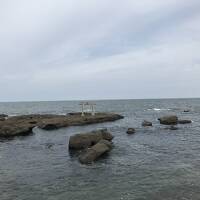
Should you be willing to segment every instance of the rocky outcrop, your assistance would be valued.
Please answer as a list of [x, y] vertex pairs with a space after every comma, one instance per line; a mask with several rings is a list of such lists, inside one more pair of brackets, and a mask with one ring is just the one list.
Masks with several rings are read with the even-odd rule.
[[11, 137], [21, 135], [27, 135], [31, 133], [32, 132], [32, 128], [34, 127], [22, 126], [18, 126], [12, 125], [14, 126], [4, 126], [0, 127], [0, 137]]
[[108, 152], [112, 149], [112, 143], [107, 140], [100, 140], [97, 144], [88, 149], [79, 156], [79, 161], [83, 164], [89, 164], [98, 159], [99, 157]]
[[135, 129], [133, 128], [128, 128], [127, 132], [125, 133], [130, 134], [134, 134], [135, 133]]
[[178, 118], [179, 117], [175, 116], [171, 115], [173, 116], [168, 116], [162, 117], [158, 119], [160, 122], [160, 124], [167, 125], [176, 125], [178, 122]]
[[188, 124], [193, 122], [191, 120], [187, 120], [183, 119], [185, 120], [178, 120], [178, 124]]
[[104, 129], [100, 130], [94, 131], [87, 133], [77, 134], [70, 137], [69, 142], [69, 149], [82, 149], [90, 147], [96, 144], [101, 140], [103, 139], [106, 140], [111, 141], [113, 138], [112, 134], [107, 131], [107, 129]]
[[31, 132], [32, 128], [37, 126], [38, 127], [47, 130], [51, 130], [60, 128], [65, 127], [74, 126], [78, 126], [97, 123], [109, 122], [121, 119], [124, 117], [122, 116], [117, 114], [111, 113], [96, 113], [94, 117], [90, 114], [85, 114], [84, 118], [83, 116], [82, 118], [81, 113], [76, 113], [78, 114], [68, 115], [41, 115], [35, 114], [37, 115], [26, 115], [11, 117], [3, 121], [0, 121], [0, 137], [11, 137], [13, 136], [29, 134]]
[[5, 118], [9, 116], [5, 114], [0, 114], [0, 118]]
[[8, 116], [9, 115], [1, 114], [0, 115], [0, 121], [5, 121]]
[[142, 123], [143, 128], [144, 127], [148, 126], [152, 126], [152, 122], [151, 122], [144, 120]]

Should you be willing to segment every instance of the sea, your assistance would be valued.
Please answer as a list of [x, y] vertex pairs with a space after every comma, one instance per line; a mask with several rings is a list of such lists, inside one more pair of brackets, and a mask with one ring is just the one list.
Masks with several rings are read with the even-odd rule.
[[[200, 200], [200, 99], [151, 99], [147, 100], [106, 100], [96, 101], [96, 112], [110, 112], [119, 113], [125, 118], [114, 122], [64, 128], [58, 130], [48, 131], [42, 130], [38, 128], [33, 128], [33, 133], [27, 136], [22, 136], [9, 139], [0, 139], [0, 200]], [[91, 165], [83, 165], [78, 162], [78, 153], [73, 153], [68, 150], [69, 137], [77, 133], [82, 133], [102, 128], [107, 128], [114, 136], [113, 142], [114, 146], [112, 151], [102, 157]], [[12, 116], [26, 114], [65, 114], [72, 112], [80, 111], [79, 101], [56, 101], [52, 102], [32, 102], [0, 103], [0, 112]], [[162, 116], [176, 114], [181, 119], [191, 119], [193, 124], [178, 125], [178, 130], [170, 130], [165, 126], [159, 124], [158, 118]], [[147, 120], [153, 122], [153, 127], [141, 127], [142, 120]], [[130, 126], [136, 129], [135, 134], [129, 136], [126, 132]], [[184, 110], [189, 110], [189, 112], [184, 112]]]

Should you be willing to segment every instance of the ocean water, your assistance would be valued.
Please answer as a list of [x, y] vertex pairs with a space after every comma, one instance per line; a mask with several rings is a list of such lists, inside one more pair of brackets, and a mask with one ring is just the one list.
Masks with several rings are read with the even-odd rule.
[[[52, 131], [46, 131], [35, 128], [34, 133], [28, 136], [18, 137], [8, 140], [4, 139], [0, 139], [0, 200], [115, 200], [200, 200], [200, 99], [167, 99], [165, 100], [128, 100], [96, 101], [98, 111], [111, 112], [115, 112], [124, 115], [124, 119], [113, 122], [85, 126], [64, 128]], [[82, 165], [78, 162], [77, 155], [73, 154], [68, 151], [68, 144], [69, 136], [78, 133], [94, 130], [99, 128], [107, 128], [115, 137], [113, 141], [115, 146], [112, 151], [91, 165]], [[79, 111], [79, 102], [62, 101], [60, 102], [0, 103], [0, 113], [5, 113], [11, 115], [15, 115], [35, 113], [54, 113], [61, 114], [73, 111]], [[175, 114], [184, 119], [191, 119], [194, 123], [185, 125], [180, 125], [178, 130], [170, 131], [158, 123], [157, 118], [169, 114]], [[148, 120], [153, 122], [153, 127], [141, 127], [142, 120]], [[137, 132], [133, 135], [127, 135], [126, 131], [128, 127], [135, 127]], [[184, 113], [183, 109], [190, 109], [190, 113]]]

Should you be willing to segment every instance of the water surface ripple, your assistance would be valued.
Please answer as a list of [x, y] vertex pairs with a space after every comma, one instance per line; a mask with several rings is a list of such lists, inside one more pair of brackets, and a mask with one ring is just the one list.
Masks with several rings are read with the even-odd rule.
[[[199, 155], [200, 149], [200, 99], [172, 99], [170, 100], [129, 100], [107, 101], [96, 101], [98, 111], [115, 112], [124, 115], [124, 119], [115, 122], [77, 127], [63, 128], [59, 130], [48, 132], [35, 128], [32, 135], [24, 137], [18, 137], [8, 140], [0, 139], [0, 200], [80, 200], [84, 199], [91, 200], [176, 200], [200, 200], [200, 159]], [[79, 164], [76, 154], [69, 154], [67, 146], [70, 135], [92, 130], [99, 128], [108, 128], [115, 137], [114, 140], [115, 147], [110, 153], [99, 160], [92, 165], [87, 166]], [[36, 113], [65, 113], [73, 111], [79, 111], [78, 102], [66, 102], [41, 102], [19, 103], [0, 103], [0, 113], [6, 113], [10, 115], [14, 115]], [[174, 131], [165, 130], [165, 127], [159, 125], [157, 118], [167, 114], [177, 114], [180, 118], [191, 119], [194, 123], [187, 125], [180, 125], [178, 130]], [[154, 125], [152, 128], [142, 128], [141, 123], [144, 119], [152, 121]], [[128, 127], [136, 127], [136, 134], [128, 136], [125, 132]], [[190, 109], [190, 113], [184, 113], [183, 109]]]

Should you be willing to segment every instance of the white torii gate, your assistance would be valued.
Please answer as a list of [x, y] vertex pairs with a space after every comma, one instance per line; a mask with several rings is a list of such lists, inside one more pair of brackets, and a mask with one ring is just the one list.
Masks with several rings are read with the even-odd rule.
[[85, 111], [85, 107], [88, 108], [89, 108], [89, 113], [90, 111], [91, 113], [91, 115], [94, 116], [95, 114], [95, 105], [97, 104], [94, 103], [86, 102], [82, 102], [80, 103], [81, 109], [81, 116], [85, 116], [85, 113], [88, 112], [88, 109], [86, 110]]

